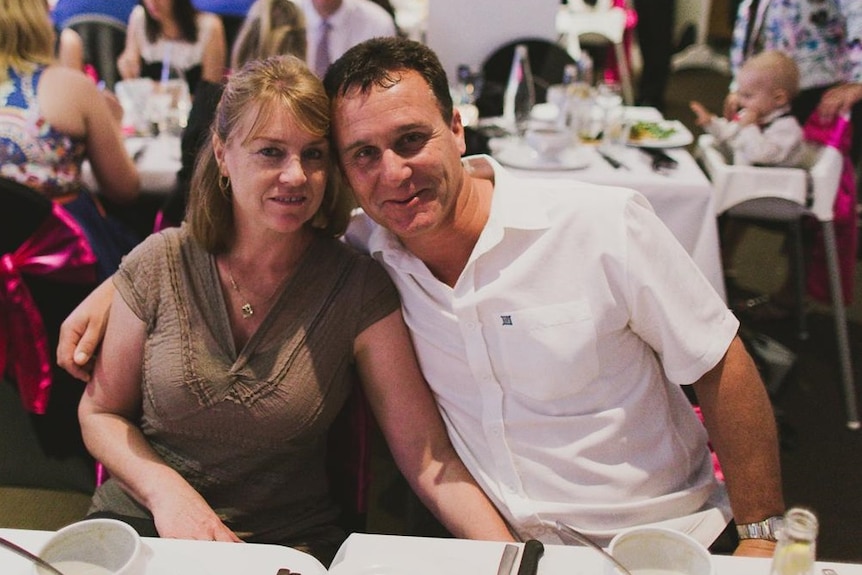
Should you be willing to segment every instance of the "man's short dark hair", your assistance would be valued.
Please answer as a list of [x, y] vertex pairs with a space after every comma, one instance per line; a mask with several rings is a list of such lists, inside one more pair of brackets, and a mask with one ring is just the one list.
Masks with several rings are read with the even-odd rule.
[[431, 88], [443, 117], [447, 123], [451, 121], [453, 104], [445, 71], [436, 54], [424, 44], [400, 37], [379, 37], [360, 43], [349, 50], [329, 67], [324, 79], [324, 84], [327, 94], [333, 101], [338, 97], [344, 96], [349, 90], [358, 89], [362, 93], [368, 93], [375, 85], [387, 89], [397, 84], [400, 80], [399, 72], [414, 71], [424, 78]]

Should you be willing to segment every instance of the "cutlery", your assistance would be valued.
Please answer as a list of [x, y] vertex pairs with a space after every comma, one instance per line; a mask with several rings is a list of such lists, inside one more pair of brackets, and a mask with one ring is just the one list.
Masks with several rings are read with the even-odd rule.
[[624, 164], [615, 158], [606, 153], [601, 150], [597, 150], [597, 153], [609, 164], [615, 169], [623, 168], [629, 170], [628, 166]]
[[544, 546], [539, 540], [531, 539], [525, 543], [517, 575], [536, 575], [539, 561], [544, 552]]
[[652, 169], [657, 172], [662, 173], [665, 171], [673, 169], [678, 166], [678, 162], [661, 150], [652, 148], [639, 148], [642, 152], [648, 155], [652, 158]]
[[31, 552], [4, 538], [0, 537], [0, 545], [1, 545], [18, 554], [28, 559], [42, 567], [57, 575], [64, 575], [64, 573], [59, 570], [50, 563]]
[[137, 164], [141, 159], [146, 151], [148, 144], [144, 143], [139, 149], [135, 151], [132, 157], [133, 163]]
[[632, 575], [631, 572], [603, 548], [586, 535], [570, 526], [557, 520], [556, 526], [561, 532], [566, 534], [577, 541], [590, 547], [602, 554], [607, 559], [615, 565], [616, 569], [625, 575]]
[[823, 569], [822, 570], [822, 575], [838, 575], [838, 573], [834, 570], [830, 568], [825, 568]]
[[518, 547], [513, 544], [506, 544], [500, 562], [497, 573], [497, 575], [511, 575], [514, 564], [518, 551]]

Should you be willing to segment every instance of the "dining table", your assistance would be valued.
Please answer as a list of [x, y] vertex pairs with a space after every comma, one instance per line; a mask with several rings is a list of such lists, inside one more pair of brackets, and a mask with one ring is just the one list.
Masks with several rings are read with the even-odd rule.
[[[646, 197], [657, 215], [669, 229], [687, 252], [719, 295], [726, 300], [726, 295], [713, 188], [711, 183], [686, 146], [694, 140], [691, 134], [680, 122], [672, 122], [678, 139], [653, 147], [623, 143], [607, 146], [594, 142], [577, 144], [558, 158], [551, 160], [543, 158], [521, 138], [510, 136], [490, 139], [489, 144], [492, 156], [518, 177], [566, 179], [576, 182], [624, 187], [636, 190]], [[661, 114], [653, 108], [630, 110], [626, 112], [641, 118], [661, 119]], [[655, 165], [656, 153], [675, 162], [673, 166]], [[572, 186], [573, 192], [595, 193], [595, 188]]]
[[[180, 540], [143, 537], [146, 560], [144, 575], [278, 575], [280, 569], [285, 569], [294, 575], [437, 575], [493, 575], [497, 573], [506, 544], [502, 542], [379, 534], [353, 533], [344, 542], [328, 570], [311, 556], [291, 548], [275, 545]], [[603, 559], [595, 550], [580, 546], [546, 545], [538, 564], [537, 575], [608, 575]], [[713, 555], [716, 575], [769, 575], [770, 559]], [[0, 535], [28, 549], [38, 551], [51, 535], [51, 531], [42, 531], [0, 528]], [[27, 560], [0, 548], [0, 573], [7, 575], [34, 575], [35, 571]], [[862, 564], [819, 561], [815, 575], [820, 575], [823, 569], [832, 569], [839, 575], [862, 575]], [[511, 574], [515, 572], [523, 551], [524, 543], [517, 543], [518, 553]]]
[[[163, 197], [171, 193], [176, 184], [177, 173], [181, 166], [181, 140], [179, 136], [165, 133], [160, 135], [134, 135], [124, 138], [124, 145], [135, 164], [140, 178], [142, 194]], [[82, 170], [82, 177], [85, 184], [91, 190], [98, 191], [99, 187], [88, 161], [83, 163]]]

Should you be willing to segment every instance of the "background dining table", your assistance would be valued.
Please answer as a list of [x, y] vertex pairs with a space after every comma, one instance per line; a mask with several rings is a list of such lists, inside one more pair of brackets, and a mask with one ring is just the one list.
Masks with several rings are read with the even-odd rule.
[[584, 144], [578, 148], [579, 160], [569, 167], [547, 163], [532, 165], [526, 162], [506, 163], [499, 157], [506, 144], [491, 144], [492, 154], [512, 172], [520, 177], [563, 178], [589, 183], [626, 187], [636, 190], [646, 197], [658, 215], [693, 259], [715, 290], [726, 300], [726, 295], [712, 185], [688, 150], [682, 146], [660, 150], [678, 163], [676, 167], [657, 171], [653, 169], [653, 157], [634, 146], [615, 146], [607, 149], [606, 155], [619, 164], [617, 168], [600, 154], [600, 146]]

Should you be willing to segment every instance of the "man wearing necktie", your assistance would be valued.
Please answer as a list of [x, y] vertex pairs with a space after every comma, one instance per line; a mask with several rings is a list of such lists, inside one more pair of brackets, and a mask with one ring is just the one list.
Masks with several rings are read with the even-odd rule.
[[335, 60], [354, 45], [371, 38], [381, 36], [396, 36], [396, 26], [392, 16], [381, 6], [370, 0], [298, 0], [306, 18], [307, 25], [308, 55], [308, 65], [322, 78], [331, 62]]

